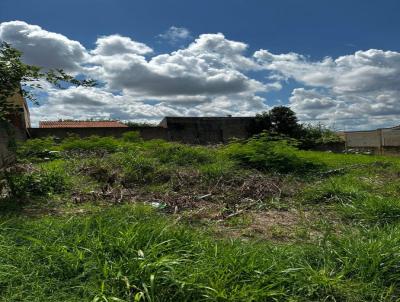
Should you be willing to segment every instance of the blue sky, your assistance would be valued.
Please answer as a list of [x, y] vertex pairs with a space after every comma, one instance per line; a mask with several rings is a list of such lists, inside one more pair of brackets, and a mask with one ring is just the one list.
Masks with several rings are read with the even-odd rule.
[[[368, 128], [395, 123], [399, 116], [391, 108], [399, 104], [399, 92], [395, 89], [397, 70], [387, 70], [399, 63], [397, 55], [400, 50], [400, 20], [398, 16], [400, 1], [387, 0], [383, 1], [329, 1], [315, 0], [303, 1], [295, 0], [263, 1], [259, 0], [201, 1], [176, 0], [150, 1], [72, 0], [63, 2], [57, 1], [1, 0], [0, 5], [0, 23], [20, 20], [31, 26], [38, 26], [47, 32], [60, 34], [72, 41], [78, 41], [88, 53], [96, 48], [96, 41], [101, 37], [116, 34], [144, 44], [152, 49], [152, 53], [141, 54], [149, 60], [157, 55], [168, 54], [181, 48], [185, 48], [202, 34], [222, 33], [225, 39], [246, 44], [248, 48], [241, 53], [244, 57], [254, 59], [254, 53], [265, 49], [269, 54], [258, 55], [257, 63], [264, 68], [234, 67], [242, 74], [263, 84], [280, 83], [281, 87], [274, 89], [254, 89], [246, 97], [261, 97], [263, 103], [270, 107], [278, 103], [291, 104], [304, 121], [319, 121], [344, 128]], [[167, 103], [167, 109], [156, 108], [160, 114], [171, 113], [184, 102], [167, 102], [161, 92], [146, 91], [147, 100], [143, 95], [134, 103], [151, 104]], [[65, 115], [68, 105], [59, 98], [70, 99], [72, 94], [79, 98], [77, 91], [71, 91], [68, 96], [53, 91], [50, 97], [58, 97], [57, 101], [50, 99], [42, 102], [60, 110], [58, 117], [76, 117], [73, 115]], [[228, 103], [219, 111], [213, 112], [209, 109], [192, 110], [198, 102], [188, 101], [183, 110], [177, 110], [177, 114], [196, 114], [215, 115], [227, 113]], [[173, 41], [167, 38], [166, 32], [172, 27], [186, 30], [188, 34]], [[156, 120], [159, 116], [144, 114], [127, 114], [120, 118]], [[241, 114], [263, 110], [257, 103], [251, 111], [251, 101], [247, 106], [231, 110]], [[131, 95], [125, 87], [113, 88], [102, 92], [117, 95]], [[371, 91], [359, 83], [343, 84], [347, 80], [353, 81], [351, 76], [358, 77], [376, 90]], [[329, 79], [316, 79], [311, 76], [317, 73], [331, 73]], [[197, 96], [207, 96], [207, 102], [211, 102], [212, 93], [206, 90], [198, 92]], [[270, 57], [291, 53], [301, 56], [284, 60], [280, 57]], [[382, 73], [394, 80], [393, 85], [383, 84]], [[2, 32], [4, 37], [19, 39], [12, 35], [9, 27]], [[46, 110], [36, 108], [32, 111], [40, 118], [47, 118], [41, 113]], [[354, 108], [361, 108], [357, 122], [353, 121]], [[334, 63], [327, 68], [323, 62], [325, 57], [331, 58]], [[364, 52], [368, 60], [360, 59], [356, 52]], [[343, 56], [348, 56], [345, 63], [334, 61]], [[175, 95], [183, 99], [186, 94], [179, 91]], [[30, 44], [25, 39], [10, 42]], [[343, 69], [348, 77], [340, 79]], [[377, 70], [383, 63], [387, 69]], [[98, 117], [107, 117], [105, 110]], [[119, 118], [115, 112], [108, 117]], [[239, 103], [241, 94], [234, 97]], [[23, 47], [26, 53], [30, 51], [28, 47]], [[338, 122], [341, 116], [347, 117]], [[151, 108], [140, 108], [146, 111]]]

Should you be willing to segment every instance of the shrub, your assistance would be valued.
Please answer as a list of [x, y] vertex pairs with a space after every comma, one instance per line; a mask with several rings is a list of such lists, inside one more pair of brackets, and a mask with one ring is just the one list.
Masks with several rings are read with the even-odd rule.
[[123, 141], [128, 142], [138, 142], [142, 141], [142, 137], [141, 139], [140, 134], [138, 131], [131, 131], [123, 133], [122, 138]]
[[161, 145], [156, 149], [152, 151], [154, 157], [158, 158], [161, 163], [170, 164], [174, 164], [180, 166], [197, 165], [201, 164], [210, 163], [214, 161], [214, 156], [212, 150], [201, 147], [197, 147], [184, 145], [176, 143], [167, 143]]
[[50, 150], [54, 150], [58, 149], [54, 142], [53, 137], [48, 137], [44, 138], [31, 139], [26, 141], [18, 145], [17, 152], [18, 158], [21, 159], [32, 158], [36, 158], [51, 157], [51, 153], [49, 153]]
[[261, 171], [269, 171], [283, 173], [306, 173], [320, 168], [320, 165], [315, 164], [312, 162], [301, 158], [296, 154], [297, 150], [293, 141], [291, 141], [276, 137], [272, 137], [264, 133], [259, 136], [251, 139], [244, 143], [238, 142], [233, 142], [227, 147], [226, 151], [229, 156], [245, 166], [257, 169]]
[[49, 171], [44, 171], [22, 174], [10, 174], [6, 176], [7, 181], [12, 197], [39, 196], [44, 194], [53, 193], [60, 193], [66, 190], [67, 186], [66, 176], [62, 172], [55, 170], [51, 170]]
[[100, 158], [102, 157], [88, 157], [81, 160], [72, 161], [72, 168], [78, 172], [88, 176], [94, 179], [99, 182], [106, 183], [112, 183], [115, 181], [116, 175], [118, 171], [115, 170], [113, 165], [108, 157]]
[[322, 125], [319, 124], [314, 126], [312, 125], [302, 125], [302, 127], [299, 138], [300, 143], [299, 147], [302, 149], [311, 149], [323, 145], [333, 145], [341, 143], [345, 144], [344, 143], [343, 139], [336, 134], [336, 133]]
[[121, 145], [121, 142], [116, 139], [112, 137], [107, 137], [91, 136], [86, 138], [82, 138], [70, 137], [63, 140], [61, 144], [61, 149], [68, 151], [79, 151], [112, 152], [116, 152]]
[[124, 186], [129, 187], [139, 183], [139, 184], [150, 183], [154, 181], [156, 177], [157, 166], [157, 162], [153, 159], [134, 152], [128, 152], [124, 153], [116, 153], [112, 158], [113, 166], [122, 168], [122, 172], [121, 181]]

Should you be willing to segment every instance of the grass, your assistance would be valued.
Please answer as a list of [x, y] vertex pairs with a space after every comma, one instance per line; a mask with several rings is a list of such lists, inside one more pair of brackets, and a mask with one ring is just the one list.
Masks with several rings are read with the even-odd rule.
[[84, 300], [111, 301], [132, 301], [136, 298], [146, 301], [265, 301], [272, 300], [311, 301], [315, 300], [368, 301], [389, 301], [396, 296], [400, 278], [398, 267], [400, 256], [397, 249], [400, 242], [400, 229], [396, 227], [369, 230], [341, 238], [327, 234], [319, 243], [311, 245], [277, 245], [265, 243], [244, 243], [240, 241], [216, 241], [186, 226], [179, 225], [146, 207], [136, 206], [125, 206], [87, 215], [57, 218], [49, 217], [28, 220], [14, 217], [2, 218], [0, 247], [0, 289], [4, 301], [80, 301]]
[[[23, 164], [10, 173], [8, 181], [13, 189], [8, 197], [0, 201], [0, 301], [398, 301], [400, 297], [400, 158], [339, 154], [298, 150], [287, 142], [272, 141], [267, 137], [216, 147], [197, 147], [160, 141], [142, 141], [133, 133], [121, 139], [106, 138], [70, 139], [55, 144], [51, 139], [31, 141], [20, 149], [20, 159]], [[47, 157], [53, 150], [61, 152], [53, 157]]]

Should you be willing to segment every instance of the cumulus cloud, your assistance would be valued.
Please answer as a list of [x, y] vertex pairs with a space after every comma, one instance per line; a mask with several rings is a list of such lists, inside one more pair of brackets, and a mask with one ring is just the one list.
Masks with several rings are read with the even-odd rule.
[[186, 48], [171, 53], [155, 56], [148, 60], [143, 56], [135, 54], [120, 54], [112, 56], [94, 55], [91, 59], [92, 64], [97, 64], [98, 68], [93, 71], [95, 75], [108, 83], [108, 87], [113, 90], [122, 90], [126, 93], [131, 93], [145, 94], [151, 97], [181, 95], [191, 96], [200, 94], [209, 95], [234, 94], [244, 92], [253, 92], [264, 91], [267, 87], [262, 83], [248, 77], [242, 71], [255, 67], [255, 63], [243, 54], [247, 47], [246, 44], [229, 40], [221, 34], [202, 35]]
[[98, 88], [88, 87], [72, 87], [62, 90], [50, 89], [46, 101], [37, 106], [31, 107], [32, 124], [36, 125], [41, 120], [76, 119], [86, 119], [90, 118], [99, 119], [110, 119], [131, 120], [159, 122], [164, 116], [200, 116], [207, 115], [211, 116], [232, 115], [245, 115], [254, 114], [254, 110], [267, 109], [263, 99], [259, 97], [247, 94], [239, 95], [232, 97], [221, 96], [216, 98], [204, 97], [195, 97], [187, 99], [185, 97], [181, 97], [172, 101], [167, 98], [161, 98], [155, 103], [146, 98], [137, 98], [127, 95], [116, 95]]
[[271, 72], [276, 78], [285, 79], [291, 78], [304, 85], [316, 88], [312, 89], [301, 88], [293, 90], [290, 102], [295, 110], [306, 120], [316, 120], [333, 123], [341, 123], [343, 127], [362, 128], [371, 125], [388, 126], [399, 113], [400, 103], [400, 53], [392, 51], [386, 51], [374, 49], [363, 51], [358, 51], [353, 54], [335, 58], [327, 57], [320, 61], [312, 61], [301, 55], [293, 53], [275, 55], [265, 49], [255, 52], [254, 57], [263, 68]]
[[40, 66], [46, 68], [61, 68], [69, 72], [78, 72], [81, 68], [80, 64], [84, 62], [87, 57], [86, 49], [78, 42], [67, 38], [63, 35], [56, 33], [47, 31], [36, 25], [31, 25], [21, 21], [12, 21], [0, 23], [0, 39], [9, 43], [23, 52], [23, 58], [26, 63]]
[[[47, 94], [39, 107], [32, 108], [32, 120], [67, 118], [104, 118], [149, 120], [156, 121], [167, 115], [201, 116], [234, 115], [251, 115], [269, 108], [264, 97], [269, 91], [282, 89], [290, 78], [297, 85], [287, 102], [298, 114], [301, 120], [307, 122], [320, 122], [346, 129], [367, 128], [397, 124], [400, 113], [400, 52], [371, 49], [335, 58], [329, 57], [315, 61], [301, 54], [293, 53], [275, 54], [267, 50], [259, 50], [252, 55], [248, 55], [248, 44], [228, 39], [221, 33], [213, 34], [202, 34], [187, 46], [170, 53], [155, 54], [152, 48], [145, 44], [117, 34], [98, 37], [94, 49], [87, 49], [78, 42], [61, 35], [21, 21], [0, 22], [0, 39], [8, 42], [23, 52], [25, 62], [49, 68], [62, 68], [75, 74], [79, 73], [99, 80], [103, 84], [97, 88], [71, 87], [62, 91], [47, 86]], [[169, 40], [190, 38], [190, 33], [181, 28], [173, 27], [163, 36]], [[254, 72], [264, 75], [254, 78]]]
[[97, 39], [96, 44], [96, 48], [90, 52], [94, 55], [109, 56], [123, 54], [137, 54], [142, 55], [151, 53], [153, 50], [145, 44], [138, 42], [134, 41], [128, 37], [124, 37], [116, 34], [115, 35], [103, 36]]
[[191, 38], [191, 35], [189, 30], [183, 27], [179, 27], [171, 26], [168, 30], [157, 36], [162, 39], [167, 40], [169, 43], [174, 44]]

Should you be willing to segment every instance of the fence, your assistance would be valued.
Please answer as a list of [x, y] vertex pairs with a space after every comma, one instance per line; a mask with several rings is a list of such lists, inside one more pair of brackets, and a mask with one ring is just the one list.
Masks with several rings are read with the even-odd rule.
[[400, 154], [400, 130], [387, 128], [388, 129], [380, 129], [369, 131], [362, 131], [346, 132], [345, 135], [346, 149], [354, 149], [361, 150], [370, 151], [377, 154]]

